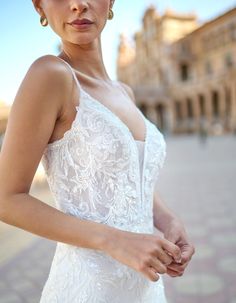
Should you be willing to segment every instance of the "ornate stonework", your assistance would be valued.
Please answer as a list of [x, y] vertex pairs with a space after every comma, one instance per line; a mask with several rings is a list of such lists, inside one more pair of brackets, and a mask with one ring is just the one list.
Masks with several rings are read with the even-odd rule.
[[169, 9], [162, 15], [151, 5], [146, 11], [143, 17], [142, 29], [134, 35], [134, 46], [122, 34], [117, 62], [117, 71], [118, 79], [126, 83], [132, 87], [136, 96], [137, 104], [143, 112], [165, 132], [175, 133], [186, 132], [195, 132], [205, 128], [208, 133], [221, 132], [232, 132], [236, 130], [236, 8], [230, 10], [204, 24], [200, 25], [195, 14], [179, 14]]

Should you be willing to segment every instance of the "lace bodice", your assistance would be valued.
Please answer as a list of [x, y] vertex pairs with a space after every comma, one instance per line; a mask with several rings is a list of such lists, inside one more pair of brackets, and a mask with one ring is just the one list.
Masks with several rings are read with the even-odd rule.
[[[74, 215], [131, 231], [147, 231], [152, 232], [152, 204], [153, 186], [165, 159], [165, 142], [163, 136], [154, 124], [143, 116], [146, 126], [146, 136], [144, 150], [144, 157], [141, 174], [139, 173], [138, 150], [133, 137], [126, 125], [114, 114], [107, 108], [80, 88], [81, 92], [80, 105], [76, 107], [77, 113], [70, 130], [65, 133], [63, 138], [47, 145], [42, 160], [51, 191], [55, 199], [56, 205], [62, 211]], [[142, 180], [139, 179], [142, 174]]]
[[[76, 107], [77, 113], [70, 129], [64, 134], [63, 138], [48, 144], [43, 154], [42, 161], [50, 188], [55, 200], [56, 207], [65, 213], [84, 219], [91, 220], [125, 230], [142, 233], [153, 233], [153, 189], [166, 155], [166, 144], [163, 136], [156, 126], [145, 117], [139, 109], [138, 110], [144, 121], [146, 128], [145, 141], [141, 142], [134, 139], [131, 132], [121, 119], [104, 105], [84, 91], [72, 70], [74, 76], [80, 90], [80, 104]], [[157, 285], [154, 292], [153, 282], [146, 280], [144, 276], [101, 252], [77, 247], [58, 242], [49, 277], [40, 303], [51, 302], [82, 302], [96, 303], [125, 302], [159, 302], [157, 298]], [[74, 282], [77, 286], [78, 294], [77, 300], [73, 300], [70, 290]], [[93, 290], [94, 296], [89, 292], [90, 284], [96, 283]], [[102, 290], [107, 289], [107, 293], [100, 297], [99, 286]], [[113, 299], [116, 293], [121, 296], [124, 300]], [[155, 292], [155, 301], [142, 301], [152, 297]], [[158, 286], [162, 288], [162, 282], [160, 278]], [[90, 296], [90, 300], [85, 300], [85, 296]], [[62, 286], [63, 292], [57, 292]]]

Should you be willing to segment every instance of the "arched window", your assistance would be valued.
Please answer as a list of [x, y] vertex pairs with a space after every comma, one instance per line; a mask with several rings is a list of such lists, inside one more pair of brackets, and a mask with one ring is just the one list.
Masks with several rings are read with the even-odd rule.
[[187, 81], [189, 78], [189, 67], [187, 63], [184, 63], [180, 64], [180, 77], [182, 81]]

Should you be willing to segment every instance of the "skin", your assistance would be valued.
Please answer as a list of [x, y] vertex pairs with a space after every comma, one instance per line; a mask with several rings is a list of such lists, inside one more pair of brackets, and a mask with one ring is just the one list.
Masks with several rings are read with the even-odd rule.
[[[133, 104], [134, 98], [133, 92], [130, 87], [120, 81], [121, 87], [114, 86], [114, 84], [107, 74], [103, 61], [101, 45], [101, 33], [106, 24], [109, 8], [113, 7], [114, 1], [105, 0], [101, 1], [71, 1], [43, 0], [41, 1], [33, 1], [35, 8], [40, 15], [47, 17], [50, 27], [60, 36], [62, 45], [62, 51], [58, 56], [69, 62], [74, 69], [81, 85], [87, 92], [113, 111], [132, 131], [134, 138], [138, 140], [144, 140], [145, 134], [144, 122], [140, 115], [137, 114], [136, 106]], [[58, 129], [55, 130], [54, 134], [50, 140], [50, 143], [63, 136], [63, 134], [69, 127], [74, 119], [75, 113], [74, 106], [67, 104], [63, 111], [64, 115], [62, 128], [58, 122]], [[86, 18], [94, 22], [90, 29], [85, 31], [80, 31], [73, 28], [68, 23], [77, 18]], [[76, 93], [74, 90], [74, 99], [76, 99]], [[127, 93], [129, 98], [127, 103]], [[133, 115], [133, 119], [129, 118]]]
[[182, 276], [193, 255], [195, 252], [195, 248], [189, 237], [182, 221], [173, 212], [173, 211], [168, 208], [165, 204], [158, 191], [156, 186], [154, 190], [153, 207], [154, 221], [154, 225], [157, 229], [163, 233], [165, 239], [166, 239], [177, 245], [181, 251], [181, 262], [176, 262], [173, 260], [167, 267], [167, 274], [172, 277]]
[[[79, 105], [80, 97], [80, 91], [76, 85], [69, 69], [64, 62], [51, 55], [47, 55], [37, 59], [30, 67], [20, 86], [12, 106], [0, 155], [0, 219], [4, 222], [18, 227], [43, 237], [77, 246], [102, 250], [109, 254], [122, 263], [127, 265], [140, 272], [152, 281], [157, 281], [160, 274], [171, 274], [171, 271], [179, 272], [182, 265], [178, 262], [184, 254], [189, 256], [190, 252], [183, 249], [187, 244], [183, 227], [175, 216], [168, 211], [160, 200], [154, 198], [155, 214], [163, 213], [161, 219], [156, 215], [157, 226], [164, 232], [164, 238], [155, 235], [134, 233], [121, 230], [102, 224], [77, 218], [66, 214], [52, 207], [33, 197], [29, 193], [33, 178], [47, 144], [62, 138], [64, 133], [70, 128], [76, 114], [75, 105]], [[102, 59], [101, 42], [100, 35], [106, 23], [109, 9], [114, 3], [109, 0], [70, 0], [45, 0], [39, 1], [33, 0], [34, 7], [41, 16], [46, 16], [52, 29], [60, 36], [62, 43], [62, 51], [58, 57], [62, 58], [72, 66], [81, 85], [88, 93], [106, 106], [125, 123], [132, 133], [134, 139], [144, 140], [145, 128], [144, 122], [137, 109], [133, 92], [131, 88], [123, 83], [117, 86], [108, 76]], [[86, 30], [76, 30], [67, 23], [79, 17], [91, 19], [95, 23]]]

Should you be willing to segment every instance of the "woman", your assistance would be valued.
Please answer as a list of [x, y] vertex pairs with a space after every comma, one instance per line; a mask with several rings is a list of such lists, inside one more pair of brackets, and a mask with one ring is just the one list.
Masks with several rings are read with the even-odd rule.
[[[34, 7], [41, 16], [40, 21], [43, 26], [50, 25], [62, 40], [62, 50], [59, 56], [48, 55], [38, 58], [30, 67], [18, 91], [12, 106], [2, 147], [0, 162], [0, 219], [5, 222], [46, 238], [57, 241], [57, 245], [49, 275], [42, 292], [40, 303], [125, 302], [166, 302], [162, 278], [165, 273], [173, 277], [182, 275], [194, 252], [194, 246], [189, 242], [183, 223], [162, 202], [154, 186], [165, 157], [165, 142], [163, 136], [154, 124], [144, 117], [135, 104], [134, 94], [129, 86], [110, 79], [103, 64], [100, 35], [108, 19], [112, 19], [113, 15], [112, 6], [114, 1], [108, 0], [37, 0], [33, 0]], [[57, 208], [52, 207], [29, 195], [32, 180], [41, 158]], [[154, 234], [154, 226], [163, 233], [163, 237]]]

